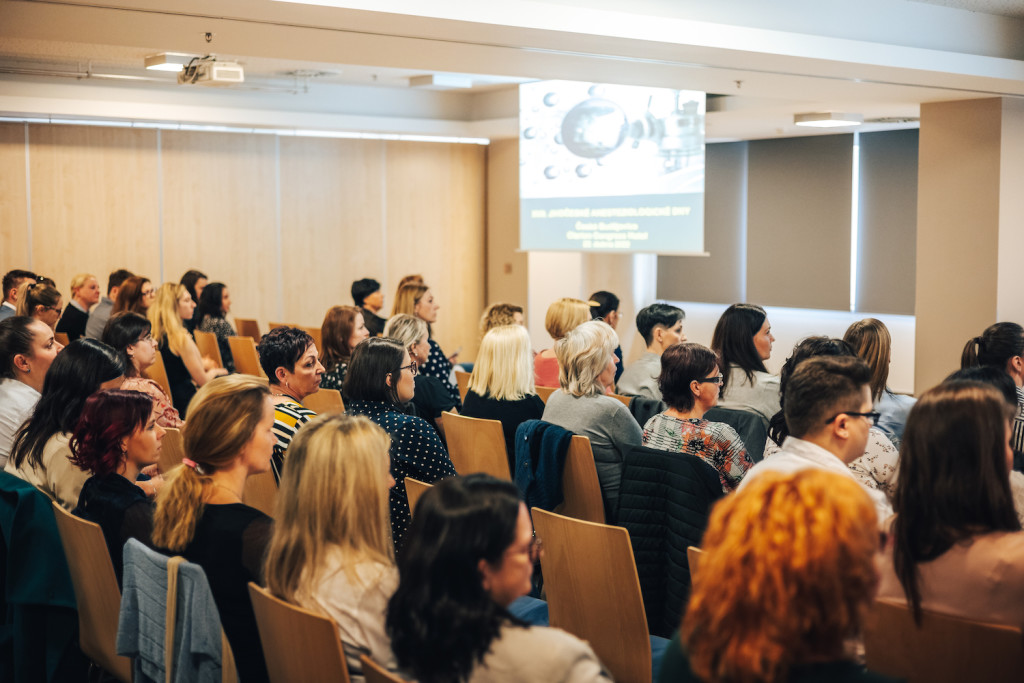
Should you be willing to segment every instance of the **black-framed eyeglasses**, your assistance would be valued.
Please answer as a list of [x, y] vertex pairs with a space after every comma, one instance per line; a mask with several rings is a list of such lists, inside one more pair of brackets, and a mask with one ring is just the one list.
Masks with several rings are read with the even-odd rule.
[[412, 375], [415, 376], [418, 374], [418, 364], [414, 361], [408, 365], [399, 367], [400, 373], [402, 370], [409, 369]]
[[724, 377], [722, 374], [718, 374], [718, 375], [711, 377], [695, 380], [696, 382], [701, 383], [712, 383], [721, 386], [724, 381]]
[[881, 416], [881, 413], [875, 411], [867, 412], [856, 412], [844, 411], [837, 414], [825, 421], [825, 424], [829, 424], [836, 420], [839, 416], [843, 415], [861, 417], [869, 419], [873, 426], [877, 426], [879, 420]]

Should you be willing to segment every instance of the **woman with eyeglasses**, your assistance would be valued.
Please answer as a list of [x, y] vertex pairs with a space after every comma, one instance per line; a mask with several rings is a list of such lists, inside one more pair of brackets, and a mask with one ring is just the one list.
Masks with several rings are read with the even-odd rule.
[[717, 404], [723, 378], [719, 368], [717, 356], [709, 349], [697, 343], [683, 343], [670, 346], [661, 357], [661, 372], [658, 378], [658, 386], [669, 409], [649, 419], [644, 428], [643, 445], [656, 449], [690, 454], [704, 459], [718, 471], [724, 492], [734, 491], [742, 478], [753, 464], [740, 437], [732, 427], [724, 423], [710, 422], [704, 419], [705, 413]]
[[31, 317], [46, 324], [51, 330], [55, 329], [61, 314], [62, 306], [62, 297], [60, 293], [54, 286], [41, 282], [25, 282], [19, 287], [16, 308], [16, 315]]
[[156, 298], [156, 289], [151, 281], [147, 278], [139, 276], [132, 276], [123, 281], [120, 287], [112, 310], [111, 315], [125, 311], [135, 312], [145, 316]]
[[400, 287], [396, 295], [392, 315], [405, 314], [413, 315], [427, 323], [430, 348], [427, 361], [420, 367], [420, 371], [429, 376], [436, 377], [446, 388], [458, 407], [461, 407], [461, 396], [451, 377], [453, 364], [459, 353], [458, 351], [447, 357], [438, 342], [433, 339], [431, 325], [437, 322], [439, 305], [429, 287], [424, 284], [408, 283]]
[[[435, 377], [426, 375], [417, 371], [415, 378], [415, 391], [411, 402], [417, 415], [431, 422], [440, 436], [444, 439], [443, 413], [449, 411], [459, 412], [457, 404], [444, 385]], [[407, 314], [400, 314], [388, 319], [383, 332], [384, 337], [398, 340], [409, 351], [410, 357], [419, 370], [428, 361], [430, 350], [428, 325], [421, 319]]]
[[408, 402], [414, 397], [417, 366], [401, 342], [386, 338], [367, 338], [355, 348], [342, 389], [348, 414], [365, 416], [388, 432], [391, 438], [390, 454], [391, 472], [397, 484], [390, 492], [390, 504], [392, 535], [396, 551], [401, 552], [404, 537], [410, 521], [410, 510], [404, 483], [406, 475], [431, 484], [457, 473], [439, 436], [425, 419], [402, 413], [400, 405]]
[[510, 614], [509, 604], [530, 591], [533, 567], [540, 554], [540, 544], [534, 536], [529, 514], [515, 485], [480, 473], [447, 479], [426, 491], [418, 503], [405, 551], [398, 557], [399, 585], [388, 606], [386, 623], [400, 671], [419, 681], [465, 681], [469, 683], [500, 681], [541, 683], [603, 681], [611, 679], [588, 644], [559, 629], [529, 625]]
[[121, 356], [125, 369], [125, 379], [120, 388], [124, 390], [138, 391], [148, 394], [156, 404], [157, 422], [161, 427], [179, 429], [185, 424], [169, 398], [158, 383], [144, 376], [144, 372], [155, 363], [158, 350], [156, 342], [151, 333], [152, 325], [148, 319], [136, 313], [126, 312], [113, 316], [103, 330], [102, 341], [110, 346]]
[[[866, 488], [881, 490], [890, 501], [895, 491], [895, 482], [900, 452], [877, 426], [879, 414], [873, 412], [868, 418], [872, 422], [864, 455], [848, 464], [848, 468]], [[850, 346], [842, 340], [825, 337], [810, 337], [799, 342], [785, 363], [779, 376], [781, 388], [784, 392], [792, 373], [800, 363], [810, 358], [823, 356], [842, 357], [857, 357]], [[765, 460], [778, 453], [789, 432], [782, 407], [770, 421], [764, 453]], [[784, 407], [784, 400], [780, 395], [780, 403]]]

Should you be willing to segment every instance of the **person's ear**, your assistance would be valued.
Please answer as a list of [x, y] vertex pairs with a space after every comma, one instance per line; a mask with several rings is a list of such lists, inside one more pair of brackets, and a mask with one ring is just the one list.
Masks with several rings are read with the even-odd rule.
[[392, 373], [387, 373], [385, 377], [385, 382], [387, 387], [392, 387]]
[[481, 558], [478, 562], [478, 571], [481, 577], [482, 586], [485, 591], [489, 591], [491, 582], [491, 568], [487, 561]]
[[19, 371], [27, 373], [31, 370], [29, 361], [29, 357], [23, 354], [16, 354], [12, 360], [13, 364]]
[[691, 391], [695, 397], [700, 396], [700, 383], [696, 380], [692, 380], [690, 384]]
[[850, 416], [845, 414], [841, 414], [832, 422], [833, 432], [837, 437], [845, 440], [849, 438], [850, 436], [849, 426]]
[[278, 384], [282, 384], [286, 382], [289, 373], [284, 367], [279, 367], [275, 369], [274, 373]]

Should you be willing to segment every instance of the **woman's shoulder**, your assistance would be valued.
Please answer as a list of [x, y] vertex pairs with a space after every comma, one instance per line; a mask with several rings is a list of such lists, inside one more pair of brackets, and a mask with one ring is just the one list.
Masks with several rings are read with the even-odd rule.
[[317, 416], [316, 412], [309, 409], [297, 402], [293, 401], [287, 401], [275, 405], [275, 417], [279, 416], [285, 416], [297, 422], [305, 422]]
[[[541, 626], [519, 627], [505, 624], [483, 664], [494, 674], [499, 674], [507, 667], [515, 667], [516, 680], [557, 681], [576, 681], [599, 680], [609, 677], [589, 644], [575, 636], [558, 628]], [[503, 667], [499, 662], [507, 662]]]

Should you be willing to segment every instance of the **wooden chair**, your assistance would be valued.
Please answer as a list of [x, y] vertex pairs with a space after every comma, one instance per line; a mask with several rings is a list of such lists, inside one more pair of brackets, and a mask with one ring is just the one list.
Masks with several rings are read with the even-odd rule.
[[57, 526], [68, 562], [78, 608], [79, 626], [79, 640], [82, 651], [91, 661], [123, 683], [132, 683], [132, 659], [116, 655], [116, 642], [121, 596], [110, 555], [99, 525], [74, 516], [57, 503], [53, 503]]
[[274, 322], [270, 322], [268, 325], [269, 329], [272, 330], [283, 327], [292, 327], [292, 325], [286, 323]]
[[432, 485], [410, 477], [406, 477], [404, 481], [410, 510], [411, 515], [419, 499]]
[[173, 399], [171, 392], [168, 378], [166, 372], [161, 353], [157, 350], [154, 363], [143, 373], [147, 378], [156, 382], [164, 391], [168, 397]]
[[941, 683], [971, 680], [989, 683], [1018, 682], [1024, 680], [1024, 633], [1021, 628], [986, 623], [924, 611], [920, 628], [914, 623], [912, 611], [906, 604], [887, 600], [876, 600], [866, 620], [864, 638], [867, 666], [872, 672], [905, 679], [910, 683]]
[[631, 396], [626, 396], [618, 394], [613, 393], [607, 395], [618, 400], [624, 404], [628, 408], [633, 397]]
[[442, 415], [449, 455], [456, 470], [460, 474], [483, 472], [504, 480], [511, 480], [508, 457], [501, 421], [467, 417], [451, 412], [446, 412]]
[[464, 402], [469, 389], [469, 381], [472, 374], [461, 370], [455, 369], [454, 373], [457, 383], [458, 389], [460, 396], [460, 400]]
[[63, 346], [67, 346], [70, 343], [67, 334], [62, 332], [54, 332], [54, 339]]
[[235, 322], [237, 334], [243, 336], [247, 336], [251, 338], [257, 343], [261, 337], [258, 324], [255, 319], [249, 319], [239, 318], [235, 317]]
[[618, 682], [648, 683], [652, 677], [651, 647], [641, 590], [628, 532], [622, 528], [582, 521], [533, 508], [533, 521], [537, 534], [544, 542], [544, 551], [541, 558], [551, 626], [559, 627], [589, 642], [598, 657]]
[[330, 618], [280, 600], [265, 589], [249, 581], [248, 586], [266, 662], [269, 678], [272, 683], [290, 683], [294, 681], [309, 683], [349, 683], [348, 666], [336, 623]]
[[259, 362], [259, 358], [253, 338], [245, 336], [228, 337], [229, 344], [236, 369], [240, 373], [247, 374], [259, 377], [265, 377]]
[[243, 492], [243, 503], [260, 511], [271, 517], [275, 517], [275, 506], [278, 486], [272, 470], [247, 477]]
[[303, 401], [303, 405], [307, 408], [319, 414], [343, 413], [345, 409], [342, 397], [340, 391], [331, 389], [319, 389], [318, 391], [307, 396]]
[[558, 390], [558, 387], [545, 387], [537, 386], [536, 389], [537, 394], [545, 404], [551, 394]]
[[568, 517], [603, 524], [605, 520], [603, 501], [592, 450], [589, 439], [584, 436], [574, 435], [569, 447], [563, 472], [563, 491], [564, 501], [555, 511]]
[[184, 457], [183, 434], [178, 428], [166, 428], [164, 437], [162, 443], [159, 461], [159, 468], [161, 473], [166, 474], [174, 467], [180, 464]]
[[307, 332], [313, 339], [318, 351], [322, 353], [323, 348], [322, 339], [322, 331], [320, 327], [306, 326], [297, 325], [296, 327]]
[[194, 333], [195, 342], [200, 352], [201, 356], [211, 358], [217, 366], [223, 369], [224, 365], [217, 338], [215, 334], [196, 329]]
[[691, 582], [698, 568], [703, 552], [701, 549], [694, 546], [687, 546], [687, 557], [689, 569], [691, 577]]
[[360, 659], [362, 664], [362, 668], [366, 683], [406, 683], [404, 679], [390, 672], [366, 655], [361, 655]]

